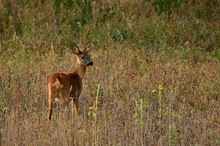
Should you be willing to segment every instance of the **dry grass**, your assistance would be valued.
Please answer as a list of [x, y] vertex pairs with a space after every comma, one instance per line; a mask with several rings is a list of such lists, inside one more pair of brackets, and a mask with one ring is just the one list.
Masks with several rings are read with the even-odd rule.
[[[66, 3], [71, 2], [67, 0], [59, 7], [54, 7], [54, 2], [60, 0], [48, 1], [4, 1], [0, 1], [0, 29], [1, 33], [0, 40], [0, 146], [11, 145], [21, 146], [26, 145], [88, 145], [111, 145], [115, 146], [128, 145], [220, 145], [220, 83], [219, 18], [219, 1], [206, 1], [199, 3], [195, 1], [184, 2], [178, 10], [172, 9], [170, 16], [164, 14], [158, 15], [158, 8], [155, 1], [121, 1], [119, 5], [117, 1], [93, 1], [91, 5], [79, 5], [72, 10]], [[67, 47], [74, 41], [82, 44], [90, 39], [94, 47], [91, 55], [95, 64], [86, 73], [83, 83], [83, 92], [80, 98], [80, 108], [81, 116], [77, 117], [69, 103], [69, 118], [66, 114], [60, 115], [58, 111], [59, 105], [55, 107], [52, 121], [48, 122], [47, 81], [50, 75], [57, 71], [70, 71], [74, 68], [75, 57]]]
[[73, 67], [74, 55], [68, 52], [68, 51], [61, 55], [57, 55], [52, 51], [43, 55], [38, 54], [22, 54], [23, 59], [19, 58], [10, 57], [7, 64], [2, 64], [1, 69], [1, 141], [2, 145], [72, 145], [73, 143], [77, 145], [182, 145], [197, 144], [206, 145], [215, 145], [219, 137], [220, 126], [219, 125], [219, 91], [220, 73], [218, 61], [206, 61], [202, 63], [194, 63], [190, 59], [184, 60], [175, 57], [171, 59], [167, 59], [162, 52], [160, 55], [152, 52], [145, 52], [147, 56], [143, 56], [143, 52], [125, 48], [112, 48], [112, 50], [110, 45], [107, 51], [100, 50], [94, 51], [92, 56], [96, 65], [89, 69], [84, 80], [84, 89], [80, 101], [80, 109], [82, 118], [77, 117], [70, 109], [71, 117], [68, 119], [58, 115], [57, 111], [51, 122], [48, 122], [47, 115], [47, 79], [49, 75], [55, 71], [62, 70], [68, 71]]

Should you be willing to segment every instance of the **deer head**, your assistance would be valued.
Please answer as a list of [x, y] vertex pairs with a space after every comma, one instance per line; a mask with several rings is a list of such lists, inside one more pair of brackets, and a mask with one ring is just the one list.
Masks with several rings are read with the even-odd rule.
[[88, 43], [89, 44], [88, 42], [83, 51], [80, 50], [78, 46], [74, 43], [73, 42], [73, 46], [72, 49], [74, 54], [76, 55], [77, 59], [77, 65], [85, 66], [86, 67], [91, 66], [93, 65], [93, 61], [91, 59], [89, 54], [88, 53], [90, 49], [90, 47], [88, 47]]

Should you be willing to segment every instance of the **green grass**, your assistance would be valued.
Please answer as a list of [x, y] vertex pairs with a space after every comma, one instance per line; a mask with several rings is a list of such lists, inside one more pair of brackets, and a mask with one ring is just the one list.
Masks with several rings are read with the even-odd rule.
[[[108, 1], [73, 1], [69, 0], [61, 1], [57, 0], [39, 1], [0, 1], [0, 126], [0, 145], [129, 145], [219, 145], [220, 135], [219, 105], [220, 91], [220, 54], [219, 1], [178, 1], [179, 3], [168, 1], [167, 5], [161, 6], [164, 1], [124, 1], [120, 2]], [[68, 72], [73, 70], [76, 58], [69, 47], [74, 41], [83, 47], [89, 40], [93, 47], [90, 53], [95, 65], [88, 69], [83, 80], [83, 91], [80, 98], [80, 107], [81, 117], [77, 117], [70, 103], [70, 118], [60, 115], [56, 106], [54, 112], [54, 116], [51, 122], [48, 121], [47, 82], [51, 74], [57, 71]]]

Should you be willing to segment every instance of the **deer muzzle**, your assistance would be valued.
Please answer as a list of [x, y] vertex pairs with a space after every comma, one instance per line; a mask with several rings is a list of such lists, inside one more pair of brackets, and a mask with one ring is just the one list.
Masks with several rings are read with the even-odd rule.
[[91, 62], [88, 63], [87, 66], [92, 66], [93, 64], [92, 60]]

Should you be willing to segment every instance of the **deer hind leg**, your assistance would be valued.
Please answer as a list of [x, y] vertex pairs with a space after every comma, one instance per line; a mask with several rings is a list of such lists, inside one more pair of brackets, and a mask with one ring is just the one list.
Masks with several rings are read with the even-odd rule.
[[54, 97], [52, 95], [51, 90], [49, 90], [49, 95], [48, 99], [49, 107], [49, 120], [51, 120], [52, 113], [53, 111]]
[[68, 102], [65, 98], [61, 98], [60, 101], [60, 110], [62, 117], [66, 117], [67, 115], [67, 110], [66, 109]]
[[60, 109], [62, 113], [63, 113], [65, 109], [67, 106], [68, 100], [67, 100], [64, 98], [63, 97], [60, 101], [61, 108]]
[[68, 104], [68, 99], [69, 93], [64, 90], [61, 90], [60, 95], [60, 112], [63, 113], [64, 113], [64, 111]]

